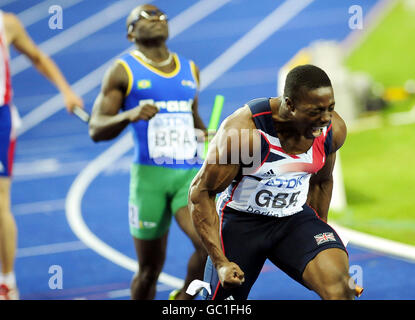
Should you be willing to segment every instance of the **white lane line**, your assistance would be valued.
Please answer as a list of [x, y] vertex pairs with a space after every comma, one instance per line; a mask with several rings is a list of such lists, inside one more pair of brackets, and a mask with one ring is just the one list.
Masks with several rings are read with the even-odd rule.
[[174, 26], [172, 22], [169, 27], [170, 29], [170, 39], [175, 37], [198, 22], [225, 5], [232, 0], [203, 0], [196, 3], [187, 9], [182, 12], [174, 18]]
[[[114, 290], [107, 293], [108, 297], [112, 299], [125, 297], [129, 297], [131, 296], [131, 292], [129, 288], [128, 289]], [[165, 284], [160, 283], [162, 284], [157, 284], [156, 291], [158, 292], [169, 291], [175, 288]]]
[[54, 158], [47, 158], [45, 159], [36, 160], [28, 162], [19, 162], [14, 165], [14, 173], [16, 177], [22, 176], [49, 173], [57, 171], [61, 168], [61, 164], [59, 163], [58, 159]]
[[82, 241], [73, 241], [69, 242], [57, 243], [52, 244], [36, 246], [23, 248], [18, 248], [16, 258], [22, 258], [42, 255], [46, 255], [59, 253], [89, 249]]
[[397, 125], [395, 126], [402, 125], [411, 124], [415, 122], [415, 106], [413, 106], [410, 111], [405, 112], [401, 112], [393, 113], [389, 115], [389, 120], [392, 125]]
[[[135, 0], [121, 0], [123, 1], [118, 1], [114, 4], [78, 23], [70, 28], [66, 29], [55, 36], [38, 45], [41, 50], [50, 56], [85, 38], [124, 17], [129, 13], [134, 6], [146, 1], [143, 0], [139, 1]], [[31, 67], [32, 65], [25, 55], [20, 55], [13, 59], [12, 59], [10, 64], [13, 76]]]
[[278, 68], [276, 65], [275, 68], [260, 68], [229, 72], [224, 75], [218, 80], [213, 83], [209, 86], [209, 90], [221, 90], [229, 88], [237, 88], [257, 86], [270, 83], [275, 83], [275, 75], [278, 74]]
[[[90, 148], [94, 142], [86, 138], [87, 126], [82, 127], [78, 130], [66, 133], [66, 132], [59, 134], [58, 129], [64, 126], [69, 126], [68, 119], [62, 120], [56, 120], [53, 124], [53, 128], [48, 127], [48, 129], [52, 131], [54, 135], [46, 137], [42, 136], [38, 137], [28, 137], [24, 140], [19, 141], [19, 158], [26, 159], [36, 157], [42, 158], [46, 154], [52, 153], [53, 154], [58, 153], [62, 154], [64, 152], [72, 153], [74, 148]], [[71, 119], [75, 122], [76, 119]]]
[[250, 52], [261, 44], [273, 34], [314, 1], [315, 0], [290, 1], [286, 1], [263, 20], [216, 59], [209, 65], [205, 68], [204, 73], [201, 77], [201, 90], [207, 87], [221, 75], [223, 74], [223, 70], [228, 70], [236, 64]]
[[404, 112], [397, 112], [389, 114], [385, 117], [379, 114], [374, 115], [369, 117], [357, 119], [350, 123], [348, 131], [351, 133], [355, 133], [360, 132], [371, 130], [378, 129], [387, 125], [397, 126], [410, 124], [415, 123], [415, 105], [411, 110]]
[[81, 161], [67, 162], [61, 163], [56, 159], [53, 158], [49, 159], [43, 159], [30, 162], [21, 163], [17, 163], [14, 167], [14, 182], [18, 183], [24, 181], [42, 179], [48, 179], [54, 177], [59, 177], [78, 174], [77, 173], [81, 170], [86, 167], [88, 161]]
[[[205, 17], [230, 1], [230, 0], [203, 0], [198, 2], [188, 9], [184, 11], [178, 16], [174, 18], [175, 23], [170, 23], [170, 40], [178, 34], [191, 26], [190, 22], [195, 23], [198, 16], [200, 21]], [[18, 136], [26, 132], [63, 108], [64, 108], [63, 100], [61, 95], [57, 94], [30, 112], [22, 118], [22, 125], [17, 132]], [[106, 70], [114, 63], [114, 59], [111, 59], [76, 82], [72, 86], [73, 90], [79, 95], [81, 96], [88, 93], [100, 84]], [[132, 46], [120, 53], [119, 55], [131, 51], [134, 47]], [[201, 12], [195, 16], [194, 12]]]
[[[86, 300], [91, 299], [91, 295], [93, 297], [99, 295], [99, 296], [106, 295], [109, 299], [126, 298], [130, 298], [131, 297], [131, 293], [130, 288], [125, 288], [127, 289], [121, 289], [109, 291], [105, 293], [92, 293], [88, 295], [77, 297], [72, 299], [75, 300]], [[168, 285], [162, 284], [157, 284], [156, 289], [157, 292], [169, 291], [173, 289], [175, 288]]]
[[[67, 9], [81, 2], [83, 0], [66, 0], [62, 1], [52, 0], [47, 0], [33, 6], [17, 14], [19, 20], [23, 23], [26, 28], [35, 23], [50, 15], [49, 11], [49, 7], [55, 5], [59, 5], [63, 9]], [[66, 12], [63, 12], [64, 17]]]
[[[46, 159], [42, 159], [15, 163], [13, 167], [13, 179], [14, 183], [45, 179], [50, 179], [54, 177], [61, 177], [71, 175], [76, 175], [89, 164], [89, 160], [66, 162], [61, 162], [54, 158], [48, 158]], [[130, 172], [131, 156], [128, 156], [118, 159], [116, 163], [103, 171], [104, 175], [109, 176], [116, 174], [127, 174]]]
[[330, 222], [330, 224], [335, 230], [339, 230], [341, 233], [346, 235], [350, 242], [361, 247], [403, 258], [410, 260], [413, 262], [415, 261], [415, 246], [413, 246], [402, 243], [379, 237], [367, 234], [343, 227], [334, 223]]
[[20, 216], [41, 213], [48, 213], [58, 211], [65, 211], [65, 199], [57, 199], [55, 200], [51, 200], [32, 202], [28, 203], [14, 204], [12, 207], [12, 211], [14, 216]]
[[[92, 233], [85, 223], [82, 217], [81, 206], [82, 198], [90, 184], [98, 175], [104, 169], [131, 149], [133, 142], [131, 132], [128, 132], [109, 148], [94, 160], [77, 176], [68, 193], [66, 200], [66, 214], [68, 222], [75, 235], [79, 238], [89, 247], [104, 257], [130, 271], [136, 272], [138, 268], [137, 261], [123, 254], [109, 246]], [[192, 17], [193, 24], [204, 18], [209, 14], [226, 4], [230, 0], [202, 0], [181, 14]], [[183, 280], [164, 273], [160, 273], [159, 281], [176, 288], [180, 288], [183, 284]], [[176, 23], [185, 23], [188, 29], [191, 25], [180, 15], [171, 21], [170, 25], [172, 32], [171, 37], [175, 36], [185, 29]]]
[[[138, 268], [137, 261], [126, 256], [106, 244], [93, 234], [86, 225], [82, 217], [81, 204], [83, 196], [91, 183], [105, 168], [118, 159], [131, 149], [133, 142], [131, 132], [129, 131], [110, 147], [90, 163], [76, 178], [71, 186], [67, 196], [66, 207], [66, 213], [68, 222], [73, 232], [91, 248], [101, 255], [115, 263], [131, 271], [136, 272]], [[220, 70], [218, 68], [206, 70], [205, 68], [201, 73], [201, 78], [208, 76], [211, 82], [223, 74], [234, 64], [230, 63], [225, 63]], [[179, 288], [183, 285], [183, 280], [163, 273], [159, 277], [159, 282]], [[208, 70], [214, 70], [216, 76], [211, 76], [206, 72], [213, 72]], [[254, 48], [250, 47], [244, 51], [246, 55]], [[282, 18], [272, 13], [273, 18], [277, 19]], [[286, 14], [286, 11], [281, 10], [279, 14]], [[287, 2], [294, 3], [294, 0], [284, 2], [283, 7]], [[266, 34], [270, 35], [267, 30], [262, 29]], [[239, 53], [238, 58], [240, 59], [244, 57]], [[311, 0], [303, 1], [303, 2], [311, 3]], [[261, 36], [257, 31], [255, 36]], [[199, 15], [203, 16], [203, 10]], [[265, 41], [265, 36], [261, 38]], [[251, 36], [252, 32], [247, 34]], [[297, 4], [300, 1], [296, 0]], [[244, 39], [242, 38], [238, 43]]]
[[1, 5], [4, 6], [5, 6], [12, 3], [18, 1], [16, 0], [2, 0]]

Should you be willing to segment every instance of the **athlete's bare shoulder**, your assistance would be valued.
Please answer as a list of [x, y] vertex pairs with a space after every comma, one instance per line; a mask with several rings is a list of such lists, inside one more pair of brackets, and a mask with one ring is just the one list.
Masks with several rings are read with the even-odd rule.
[[347, 134], [347, 128], [345, 122], [337, 112], [333, 111], [332, 123], [333, 137], [333, 152], [334, 152], [341, 148], [345, 141]]
[[255, 124], [252, 118], [252, 114], [250, 109], [248, 105], [246, 103], [245, 105], [239, 108], [230, 115], [224, 120], [222, 125], [224, 129], [256, 129]]
[[3, 21], [6, 33], [7, 43], [10, 44], [15, 42], [16, 38], [17, 38], [23, 33], [25, 33], [24, 28], [18, 17], [14, 14], [9, 12], [3, 12]]
[[102, 86], [102, 90], [104, 93], [115, 89], [120, 91], [124, 94], [126, 93], [129, 83], [129, 78], [126, 69], [117, 59], [106, 72], [103, 79]]
[[5, 24], [6, 29], [15, 27], [21, 24], [18, 18], [14, 13], [8, 12], [3, 12], [4, 26]]
[[252, 118], [252, 114], [248, 105], [244, 105], [236, 110], [223, 121], [218, 131], [211, 142], [209, 149], [213, 151], [208, 154], [207, 163], [221, 163], [234, 164], [243, 159], [243, 153], [248, 150], [249, 154], [257, 153], [261, 145], [261, 140], [258, 131]]

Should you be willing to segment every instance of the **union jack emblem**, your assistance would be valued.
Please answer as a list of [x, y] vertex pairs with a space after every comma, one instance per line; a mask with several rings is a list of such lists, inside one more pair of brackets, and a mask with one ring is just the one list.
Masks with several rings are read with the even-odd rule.
[[318, 245], [331, 241], [336, 241], [336, 240], [333, 233], [331, 232], [324, 232], [326, 233], [321, 233], [314, 236], [315, 240], [316, 240], [317, 244]]

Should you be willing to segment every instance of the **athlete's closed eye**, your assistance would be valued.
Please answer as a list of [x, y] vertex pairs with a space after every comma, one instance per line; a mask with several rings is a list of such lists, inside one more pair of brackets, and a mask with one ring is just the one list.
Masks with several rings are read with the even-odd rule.
[[320, 114], [322, 112], [318, 109], [313, 109], [307, 112], [308, 114], [308, 115], [312, 116], [316, 116]]
[[328, 107], [329, 108], [324, 107], [320, 107], [316, 106], [308, 111], [307, 113], [311, 116], [316, 116], [326, 111], [327, 110], [329, 112], [333, 112], [334, 110], [334, 104], [333, 104]]

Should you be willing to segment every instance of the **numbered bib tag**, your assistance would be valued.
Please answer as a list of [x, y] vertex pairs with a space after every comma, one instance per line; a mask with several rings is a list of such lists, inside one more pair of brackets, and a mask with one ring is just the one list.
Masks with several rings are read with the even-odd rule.
[[279, 176], [268, 180], [264, 180], [260, 183], [258, 185], [254, 193], [251, 194], [247, 211], [250, 212], [265, 215], [280, 216], [278, 217], [286, 216], [298, 211], [306, 201], [308, 186], [308, 175], [299, 175], [295, 176]]
[[154, 118], [149, 121], [148, 132], [148, 145], [150, 158], [154, 159], [161, 158], [167, 158], [181, 160], [192, 159], [196, 155], [197, 145], [194, 128], [193, 115], [188, 113], [184, 114], [159, 113]]

